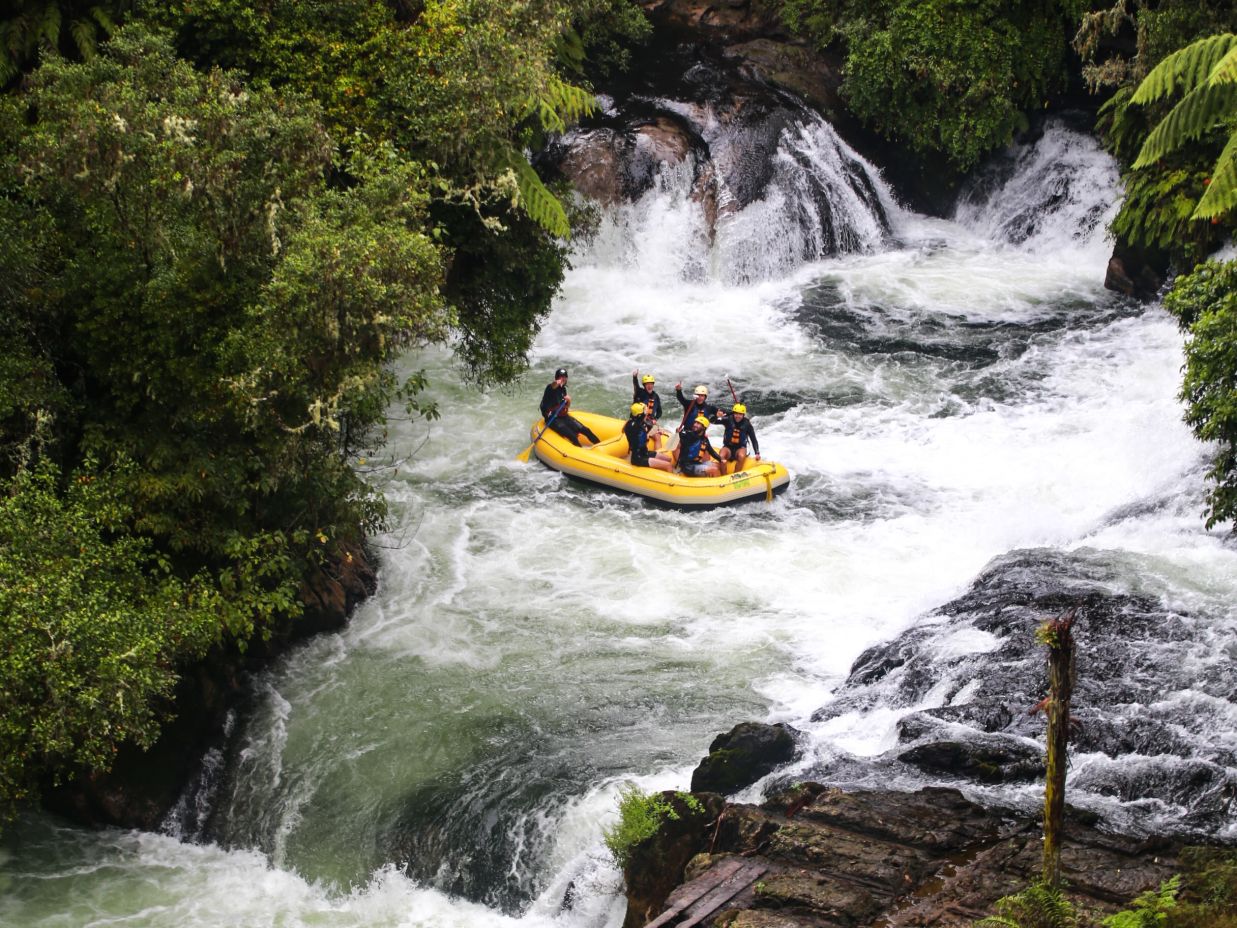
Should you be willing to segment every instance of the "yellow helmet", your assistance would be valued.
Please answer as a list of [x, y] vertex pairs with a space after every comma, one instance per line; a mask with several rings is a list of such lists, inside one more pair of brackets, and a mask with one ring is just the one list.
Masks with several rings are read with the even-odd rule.
[[632, 416], [641, 415], [645, 413], [646, 409], [645, 405], [642, 403], [633, 403], [630, 408], [630, 412]]
[[642, 378], [642, 384], [651, 384], [655, 382], [654, 376], [650, 374], [645, 374]]
[[707, 396], [709, 392], [707, 386], [703, 385], [697, 385], [693, 391], [694, 395], [699, 396]]
[[738, 414], [746, 414], [747, 410], [745, 405], [742, 403], [735, 403], [732, 408], [732, 412]]
[[710, 425], [710, 421], [706, 416], [700, 415], [695, 418], [694, 422], [703, 426], [706, 428]]

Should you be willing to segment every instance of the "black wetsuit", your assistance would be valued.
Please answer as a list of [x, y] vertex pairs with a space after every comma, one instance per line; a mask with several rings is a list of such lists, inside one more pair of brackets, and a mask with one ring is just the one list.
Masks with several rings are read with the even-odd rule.
[[633, 403], [641, 403], [645, 405], [646, 410], [656, 421], [662, 417], [662, 406], [660, 398], [656, 391], [646, 391], [635, 375], [633, 375]]
[[649, 426], [642, 415], [630, 417], [623, 427], [623, 432], [628, 442], [631, 458], [631, 463], [635, 466], [649, 466], [650, 453], [648, 449]]
[[685, 474], [689, 466], [704, 463], [706, 457], [711, 457], [721, 464], [721, 459], [718, 453], [712, 446], [705, 432], [697, 432], [689, 425], [679, 430], [680, 443], [679, 450], [679, 462], [680, 468]]
[[738, 449], [745, 449], [749, 440], [756, 455], [760, 454], [759, 447], [755, 432], [750, 419], [746, 416], [740, 421], [735, 420], [732, 414], [727, 414], [722, 417], [721, 422], [725, 430], [723, 440], [723, 448], [730, 449], [732, 456]]
[[721, 415], [718, 407], [707, 402], [697, 405], [694, 401], [694, 396], [690, 398], [685, 396], [680, 389], [676, 388], [675, 394], [677, 399], [683, 406], [685, 410], [690, 406], [694, 410], [685, 424], [689, 425], [696, 415], [703, 415], [711, 422], [719, 421]]
[[550, 422], [550, 417], [563, 406], [567, 396], [565, 384], [560, 386], [553, 382], [546, 386], [540, 406], [542, 415], [549, 423], [549, 428], [572, 441], [574, 445], [580, 446], [579, 437], [582, 434], [594, 444], [599, 443], [599, 438], [584, 425], [564, 411], [560, 411]]

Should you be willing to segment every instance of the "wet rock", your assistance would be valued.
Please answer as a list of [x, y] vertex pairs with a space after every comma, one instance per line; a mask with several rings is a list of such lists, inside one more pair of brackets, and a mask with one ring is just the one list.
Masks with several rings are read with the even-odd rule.
[[964, 595], [939, 608], [892, 641], [869, 649], [856, 662], [847, 680], [814, 716], [817, 722], [880, 708], [906, 710], [894, 724], [897, 747], [877, 757], [834, 756], [804, 775], [856, 786], [892, 780], [908, 788], [946, 775], [995, 784], [1024, 782], [1037, 776], [1037, 750], [1027, 743], [1043, 738], [1044, 717], [1030, 712], [1046, 693], [1044, 651], [1033, 634], [1040, 622], [1076, 607], [1077, 677], [1072, 708], [1075, 725], [1072, 740], [1071, 801], [1103, 812], [1111, 827], [1216, 834], [1231, 826], [1235, 812], [1230, 797], [1237, 774], [1234, 752], [1221, 733], [1231, 728], [1237, 667], [1224, 649], [1216, 646], [1213, 628], [1144, 595], [1117, 591], [1117, 570], [1106, 551], [1017, 551], [992, 561]]
[[1104, 281], [1105, 288], [1132, 297], [1146, 301], [1154, 299], [1163, 285], [1167, 275], [1145, 263], [1140, 263], [1128, 255], [1122, 256], [1114, 253], [1107, 264]]
[[728, 733], [718, 736], [710, 746], [708, 756], [702, 760], [693, 773], [691, 783], [692, 790], [730, 793], [756, 782], [779, 766], [790, 762], [796, 754], [796, 730], [784, 724], [771, 725], [746, 721], [736, 726]]
[[1033, 780], [1044, 775], [1045, 770], [1042, 750], [1010, 739], [994, 738], [990, 740], [950, 741], [935, 741], [912, 748], [897, 755], [897, 759], [929, 772], [977, 780], [984, 783], [1015, 782]]
[[[754, 928], [803, 928], [807, 926], [965, 926], [989, 913], [993, 902], [1038, 876], [1043, 848], [1035, 819], [1007, 809], [980, 807], [954, 790], [937, 788], [905, 793], [877, 790], [842, 790], [806, 782], [769, 798], [762, 806], [727, 804], [712, 831], [684, 875], [696, 884], [679, 888], [669, 899], [699, 898], [741, 859], [750, 885], [731, 885], [715, 894], [702, 924]], [[1109, 910], [1145, 889], [1154, 887], [1176, 870], [1178, 845], [1167, 841], [1147, 841], [1105, 833], [1070, 820], [1064, 835], [1063, 866], [1070, 895], [1080, 904]]]
[[624, 870], [628, 904], [623, 928], [638, 928], [654, 918], [674, 888], [681, 882], [686, 865], [707, 844], [709, 826], [719, 815], [724, 803], [719, 795], [705, 793], [697, 794], [698, 806], [694, 807], [672, 790], [661, 794], [675, 811], [677, 818], [665, 818], [657, 834], [632, 848], [629, 860]]

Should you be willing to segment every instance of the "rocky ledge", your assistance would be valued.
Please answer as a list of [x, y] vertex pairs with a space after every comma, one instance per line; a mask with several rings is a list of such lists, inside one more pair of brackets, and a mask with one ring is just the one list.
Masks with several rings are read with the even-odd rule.
[[[634, 850], [627, 868], [628, 910], [624, 928], [698, 925], [719, 928], [909, 928], [913, 926], [968, 926], [991, 911], [993, 902], [1035, 880], [1041, 864], [1042, 843], [1039, 822], [1013, 810], [981, 807], [951, 788], [926, 788], [913, 793], [867, 790], [846, 791], [806, 782], [776, 794], [760, 805], [726, 803], [717, 794], [696, 794], [698, 809], [669, 792], [682, 814]], [[1107, 834], [1076, 818], [1068, 822], [1061, 861], [1069, 895], [1087, 908], [1112, 910], [1170, 877], [1177, 868], [1180, 845], [1169, 839], [1136, 839]]]

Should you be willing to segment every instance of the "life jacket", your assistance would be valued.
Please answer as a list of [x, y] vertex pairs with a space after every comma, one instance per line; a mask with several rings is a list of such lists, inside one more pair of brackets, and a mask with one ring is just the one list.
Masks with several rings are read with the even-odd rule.
[[725, 447], [733, 449], [746, 448], [748, 440], [748, 424], [746, 419], [741, 423], [731, 417], [727, 417], [724, 421], [725, 431], [723, 443]]
[[697, 434], [690, 427], [680, 432], [680, 461], [692, 464], [702, 463], [710, 456], [707, 451], [708, 441], [706, 434]]

